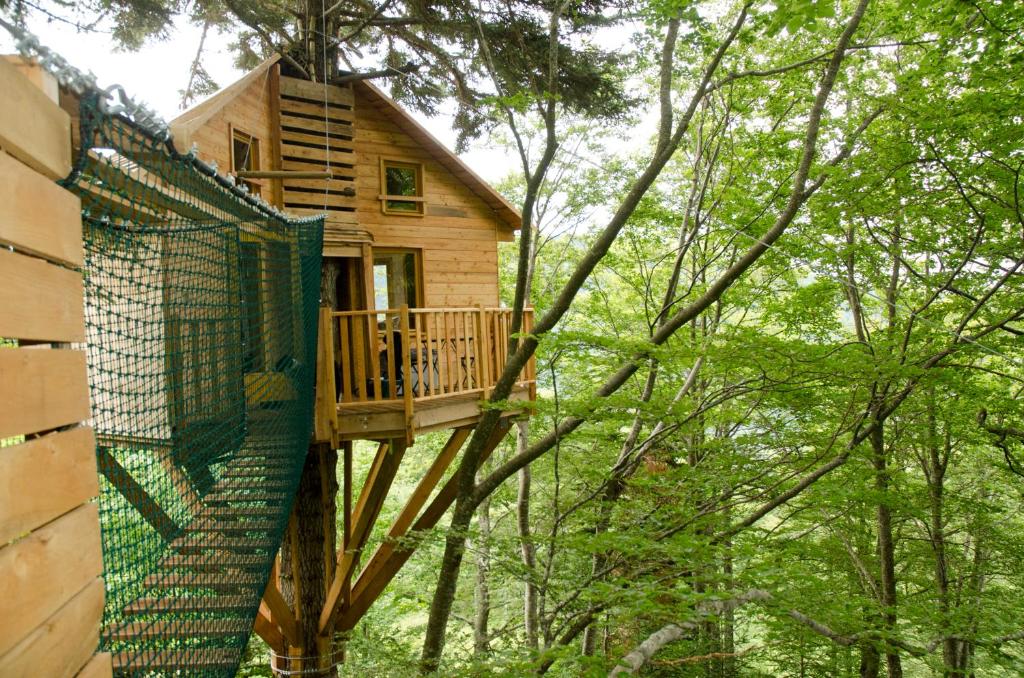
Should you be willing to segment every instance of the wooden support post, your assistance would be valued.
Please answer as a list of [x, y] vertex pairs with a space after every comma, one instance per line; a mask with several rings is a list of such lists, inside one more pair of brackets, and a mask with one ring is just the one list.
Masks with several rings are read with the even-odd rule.
[[[275, 64], [271, 69], [269, 74], [268, 93], [270, 144], [270, 166], [273, 173], [281, 172], [282, 165], [280, 97], [280, 64]], [[283, 188], [282, 177], [266, 177], [271, 179], [271, 203], [279, 209], [284, 209]]]
[[99, 469], [107, 479], [157, 532], [166, 541], [171, 541], [177, 536], [179, 529], [172, 518], [118, 462], [109, 452], [107, 448], [100, 446], [97, 450], [97, 460]]
[[325, 306], [320, 308], [318, 330], [317, 375], [317, 385], [315, 401], [315, 439], [319, 442], [330, 442], [335, 450], [338, 445], [337, 394], [334, 370], [335, 353], [334, 340], [334, 319], [331, 309]]
[[262, 601], [270, 612], [270, 619], [275, 626], [279, 628], [284, 638], [290, 645], [297, 646], [301, 644], [297, 623], [294, 615], [278, 589], [277, 582], [277, 565], [275, 561], [263, 595]]
[[405, 445], [412, 446], [415, 435], [413, 429], [413, 386], [411, 360], [410, 352], [413, 348], [410, 341], [410, 335], [409, 308], [407, 304], [403, 304], [400, 308], [400, 327], [402, 359], [401, 367], [402, 372], [404, 419], [406, 427], [406, 434]]
[[331, 628], [343, 591], [347, 587], [357, 564], [362, 547], [364, 546], [386, 497], [406, 449], [404, 441], [399, 438], [386, 443], [381, 443], [374, 461], [361, 491], [352, 522], [352, 531], [344, 550], [338, 552], [338, 565], [319, 618], [318, 631], [322, 634]]

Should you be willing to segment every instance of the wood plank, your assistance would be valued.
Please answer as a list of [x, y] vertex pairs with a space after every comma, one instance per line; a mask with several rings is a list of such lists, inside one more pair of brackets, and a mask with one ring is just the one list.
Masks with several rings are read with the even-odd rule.
[[354, 104], [354, 96], [351, 88], [347, 86], [327, 85], [297, 78], [282, 76], [280, 80], [280, 90], [282, 95], [302, 97], [316, 101], [324, 101], [349, 107]]
[[79, 267], [83, 264], [83, 254], [80, 200], [77, 196], [59, 186], [50, 179], [34, 171], [6, 153], [0, 151], [0, 243], [57, 262]]
[[146, 673], [163, 669], [178, 670], [184, 666], [208, 668], [231, 669], [236, 668], [241, 658], [239, 649], [190, 648], [179, 650], [165, 650], [127, 651], [113, 655], [113, 668], [118, 671], [142, 671]]
[[175, 595], [162, 597], [144, 597], [130, 603], [122, 609], [125, 615], [148, 614], [162, 612], [180, 612], [184, 613], [224, 611], [241, 611], [249, 609], [254, 603], [250, 595], [205, 596], [197, 597], [180, 597]]
[[77, 674], [76, 678], [112, 678], [112, 655], [109, 653], [96, 653], [85, 667]]
[[157, 532], [163, 539], [168, 540], [174, 537], [177, 532], [177, 527], [172, 518], [163, 509], [131, 475], [109, 452], [105, 447], [99, 447], [97, 451], [97, 463], [99, 469], [107, 479], [137, 511]]
[[17, 445], [5, 448], [0, 456], [0, 497], [5, 498], [0, 504], [0, 544], [5, 544], [17, 537], [50, 521], [95, 497], [98, 493], [94, 436], [90, 428], [79, 427], [66, 431], [51, 434]]
[[62, 349], [2, 348], [0, 355], [0, 438], [43, 431], [89, 419], [89, 397], [86, 367], [86, 357], [83, 351]]
[[4, 104], [0, 109], [0, 147], [22, 162], [51, 179], [65, 178], [71, 172], [71, 137], [70, 116], [7, 61], [0, 60], [0, 92], [4, 92]]
[[134, 621], [118, 625], [108, 629], [106, 636], [114, 640], [141, 640], [153, 638], [202, 638], [222, 637], [248, 634], [252, 629], [252, 624], [246, 620], [225, 618], [223, 619], [189, 619], [186, 625], [179, 621], [168, 622], [152, 621]]
[[303, 130], [311, 134], [323, 135], [326, 130], [333, 136], [351, 138], [355, 132], [351, 121], [335, 122], [325, 122], [323, 118], [315, 119], [290, 115], [282, 111], [281, 122], [282, 127]]
[[0, 655], [8, 651], [52, 615], [102, 572], [102, 557], [97, 504], [86, 504], [39, 529], [21, 540], [0, 548], [0, 596]]
[[306, 116], [310, 119], [322, 120], [328, 123], [341, 123], [354, 121], [354, 112], [332, 105], [328, 105], [326, 112], [322, 103], [294, 99], [282, 96], [281, 101], [281, 110], [283, 114], [287, 114], [293, 117], [301, 117]]
[[34, 257], [0, 249], [0, 336], [38, 341], [85, 342], [84, 305], [84, 292], [82, 275], [75, 271], [55, 265]]
[[300, 636], [298, 624], [294, 615], [277, 587], [277, 568], [275, 562], [265, 588], [262, 601], [271, 612], [270, 619], [281, 631], [286, 641], [292, 645], [300, 645]]
[[89, 662], [99, 642], [99, 632], [104, 602], [104, 587], [102, 579], [96, 577], [6, 654], [0, 657], [0, 674], [7, 676], [41, 676], [59, 678], [74, 676]]

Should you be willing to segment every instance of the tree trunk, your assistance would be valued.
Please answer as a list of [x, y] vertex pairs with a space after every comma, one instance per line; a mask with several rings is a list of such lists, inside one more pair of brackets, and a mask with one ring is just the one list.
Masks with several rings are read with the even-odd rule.
[[[891, 511], [888, 505], [889, 477], [884, 436], [884, 422], [876, 418], [875, 425], [869, 437], [872, 448], [872, 461], [875, 471], [875, 488], [880, 498], [876, 508], [876, 515], [878, 534], [878, 552], [880, 565], [881, 601], [883, 609], [884, 626], [888, 635], [895, 635], [897, 621], [894, 543], [891, 518]], [[898, 652], [891, 644], [886, 652], [886, 662], [889, 678], [903, 678], [901, 660]]]
[[488, 578], [490, 566], [490, 498], [481, 503], [477, 511], [477, 520], [479, 535], [476, 552], [475, 611], [473, 627], [474, 645], [474, 654], [479, 658], [484, 657], [490, 653], [489, 640], [489, 630], [490, 596]]
[[336, 512], [335, 499], [338, 489], [335, 471], [338, 453], [325, 444], [311, 445], [305, 460], [288, 530], [281, 550], [281, 592], [294, 613], [299, 627], [300, 645], [291, 649], [289, 655], [304, 658], [289, 660], [289, 670], [309, 671], [319, 667], [322, 671], [303, 675], [337, 676], [336, 669], [332, 667], [334, 656], [331, 630], [321, 638], [318, 632], [318, 621], [325, 602], [327, 588], [333, 572], [328, 572], [328, 563], [333, 564], [335, 545], [334, 525]]
[[[521, 557], [525, 572], [523, 596], [524, 626], [527, 643], [530, 648], [535, 651], [539, 650], [538, 639], [538, 608], [537, 601], [535, 548], [530, 527], [530, 509], [531, 471], [529, 465], [520, 470], [518, 475], [517, 516], [517, 525], [521, 548]], [[528, 446], [529, 420], [517, 421], [517, 454], [525, 450]]]

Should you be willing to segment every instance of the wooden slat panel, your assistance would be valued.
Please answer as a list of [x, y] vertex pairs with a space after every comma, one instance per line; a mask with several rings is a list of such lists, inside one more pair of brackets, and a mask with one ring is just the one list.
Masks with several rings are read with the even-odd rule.
[[73, 596], [101, 573], [102, 565], [98, 512], [96, 504], [86, 504], [34, 532], [30, 536], [0, 549], [0, 623], [0, 654], [8, 651], [59, 609]]
[[0, 337], [46, 341], [73, 342], [85, 342], [83, 281], [80, 273], [28, 256], [0, 249]]
[[352, 123], [348, 121], [340, 122], [327, 122], [326, 124], [322, 118], [317, 120], [292, 115], [288, 115], [282, 112], [281, 119], [281, 126], [306, 130], [309, 134], [316, 134], [322, 137], [325, 130], [330, 132], [331, 136], [346, 137], [351, 137], [353, 134], [353, 128]]
[[83, 263], [80, 201], [78, 197], [60, 187], [50, 179], [32, 170], [6, 153], [0, 151], [0, 242], [39, 256], [78, 267]]
[[104, 587], [101, 579], [96, 578], [5, 655], [0, 657], [0, 674], [7, 676], [41, 676], [59, 678], [74, 676], [90, 659], [98, 644], [100, 623], [104, 602]]
[[97, 653], [87, 665], [77, 674], [76, 678], [112, 678], [112, 658], [110, 653]]
[[325, 84], [289, 77], [283, 75], [280, 79], [280, 90], [283, 96], [296, 96], [319, 101], [327, 100], [329, 102], [352, 107], [354, 97], [351, 88]]
[[4, 449], [0, 457], [0, 497], [4, 498], [0, 505], [0, 544], [5, 544], [21, 534], [40, 526], [71, 510], [98, 494], [94, 438], [91, 428], [79, 427], [66, 431], [52, 434]]
[[332, 106], [327, 107], [326, 114], [322, 103], [312, 103], [281, 97], [281, 112], [296, 117], [308, 116], [312, 119], [324, 120], [329, 123], [350, 122], [354, 120], [354, 115], [352, 111]]
[[0, 437], [37, 432], [86, 420], [90, 417], [88, 385], [86, 377], [86, 357], [83, 351], [59, 349], [3, 348], [0, 353]]
[[4, 103], [0, 108], [0, 147], [22, 162], [52, 179], [64, 178], [71, 171], [71, 132], [69, 115], [6, 61], [0, 61], [0, 90], [3, 94]]

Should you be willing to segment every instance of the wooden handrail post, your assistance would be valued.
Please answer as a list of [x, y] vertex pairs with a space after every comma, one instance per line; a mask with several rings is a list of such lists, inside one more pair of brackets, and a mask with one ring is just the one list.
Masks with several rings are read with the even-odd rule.
[[483, 398], [488, 399], [491, 388], [490, 361], [491, 346], [490, 335], [485, 308], [481, 303], [477, 309], [477, 354], [476, 359], [480, 386], [483, 390]]
[[406, 441], [408, 445], [412, 444], [414, 436], [413, 427], [413, 398], [411, 357], [410, 352], [412, 348], [410, 340], [410, 331], [409, 308], [407, 304], [403, 304], [400, 309], [400, 331], [402, 339], [402, 387], [406, 428]]
[[336, 450], [338, 445], [337, 404], [337, 393], [334, 374], [335, 354], [332, 310], [325, 306], [320, 308], [319, 317], [319, 328], [318, 373], [316, 402], [318, 406], [316, 417], [316, 436], [318, 440], [329, 441]]

